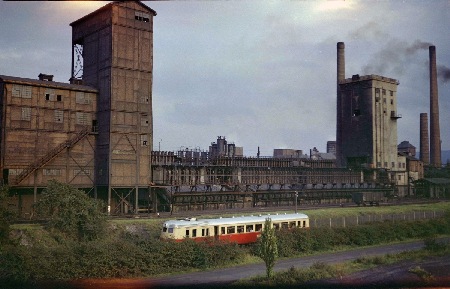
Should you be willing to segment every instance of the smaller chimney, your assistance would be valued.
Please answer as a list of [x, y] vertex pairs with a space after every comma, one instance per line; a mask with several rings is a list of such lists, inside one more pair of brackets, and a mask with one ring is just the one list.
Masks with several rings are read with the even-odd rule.
[[39, 80], [44, 81], [53, 81], [53, 77], [55, 76], [52, 75], [44, 74], [40, 73], [38, 76]]
[[420, 159], [423, 163], [428, 164], [429, 164], [430, 160], [429, 141], [428, 126], [428, 117], [427, 113], [420, 113]]

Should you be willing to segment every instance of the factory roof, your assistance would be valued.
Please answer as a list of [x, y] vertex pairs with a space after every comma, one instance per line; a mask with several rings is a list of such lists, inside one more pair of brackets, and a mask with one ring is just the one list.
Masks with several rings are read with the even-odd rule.
[[348, 83], [366, 81], [373, 80], [377, 80], [399, 85], [399, 81], [395, 79], [373, 74], [361, 76], [357, 74], [349, 78], [342, 80], [339, 81], [339, 84], [343, 84]]
[[38, 86], [55, 88], [81, 91], [97, 93], [99, 91], [95, 88], [90, 86], [85, 85], [81, 85], [66, 83], [34, 79], [17, 77], [13, 76], [0, 75], [0, 79], [2, 82], [9, 83], [21, 84]]
[[[122, 1], [116, 1], [109, 3], [102, 7], [90, 13], [75, 21], [69, 24], [72, 26], [77, 23], [90, 17], [114, 5], [119, 5], [124, 2]], [[142, 7], [150, 12], [155, 16], [157, 15], [156, 11], [152, 9], [140, 1], [133, 1], [135, 2]]]

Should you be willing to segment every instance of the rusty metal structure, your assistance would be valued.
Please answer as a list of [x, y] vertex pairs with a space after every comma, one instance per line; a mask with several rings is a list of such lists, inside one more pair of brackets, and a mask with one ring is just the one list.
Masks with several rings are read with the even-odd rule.
[[389, 186], [388, 181], [380, 176], [376, 177], [371, 173], [365, 174], [361, 171], [342, 168], [336, 168], [334, 160], [314, 160], [303, 156], [284, 157], [218, 157], [208, 158], [196, 157], [192, 154], [181, 154], [173, 152], [165, 152], [153, 151], [152, 156], [152, 164], [155, 199], [158, 203], [153, 205], [152, 210], [174, 211], [216, 209], [257, 207], [264, 206], [285, 206], [297, 204], [308, 204], [327, 203], [336, 204], [350, 202], [352, 198], [352, 193], [363, 190], [374, 191], [381, 191], [389, 195], [393, 193], [393, 188]]

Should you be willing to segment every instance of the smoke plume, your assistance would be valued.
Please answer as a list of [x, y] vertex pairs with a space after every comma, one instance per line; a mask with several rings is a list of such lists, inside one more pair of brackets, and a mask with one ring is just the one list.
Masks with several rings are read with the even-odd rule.
[[450, 68], [447, 67], [443, 65], [438, 65], [437, 69], [438, 71], [438, 78], [442, 80], [444, 82], [450, 81]]
[[365, 65], [362, 69], [364, 74], [382, 74], [380, 75], [392, 74], [392, 77], [397, 78], [405, 74], [409, 65], [412, 63], [420, 63], [420, 59], [415, 55], [422, 50], [428, 50], [433, 44], [419, 40], [415, 40], [413, 44], [393, 38], [387, 42], [386, 46], [375, 54], [370, 61], [368, 65]]

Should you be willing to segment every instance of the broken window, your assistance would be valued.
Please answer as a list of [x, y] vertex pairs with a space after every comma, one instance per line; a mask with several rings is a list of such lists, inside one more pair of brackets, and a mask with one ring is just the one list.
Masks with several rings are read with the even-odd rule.
[[141, 21], [144, 22], [149, 22], [150, 18], [149, 14], [137, 11], [135, 11], [135, 20]]
[[64, 117], [64, 112], [60, 110], [55, 110], [54, 113], [54, 122], [57, 123], [63, 123]]
[[361, 114], [361, 113], [360, 109], [354, 109], [353, 112], [352, 116], [355, 117], [362, 115]]
[[31, 108], [29, 107], [25, 107], [21, 109], [21, 120], [27, 121], [31, 121]]

